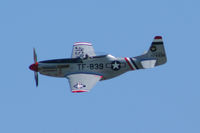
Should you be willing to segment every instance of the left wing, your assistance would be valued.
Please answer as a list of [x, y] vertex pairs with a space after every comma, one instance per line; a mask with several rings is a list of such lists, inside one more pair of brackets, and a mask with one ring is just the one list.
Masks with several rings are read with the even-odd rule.
[[81, 57], [79, 58], [84, 58], [88, 56], [93, 57], [91, 56], [96, 56], [96, 55], [93, 48], [92, 44], [87, 42], [77, 42], [73, 45], [72, 58], [76, 58]]
[[76, 74], [72, 74], [67, 76], [68, 80], [69, 78], [69, 83], [72, 91], [73, 93], [82, 92], [86, 92], [90, 91], [90, 90], [102, 77], [102, 76], [94, 74], [86, 74], [78, 73]]

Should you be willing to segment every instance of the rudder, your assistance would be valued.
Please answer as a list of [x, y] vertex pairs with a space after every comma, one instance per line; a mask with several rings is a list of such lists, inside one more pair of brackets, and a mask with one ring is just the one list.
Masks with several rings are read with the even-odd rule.
[[148, 51], [144, 54], [140, 56], [135, 57], [134, 59], [136, 59], [141, 69], [152, 68], [156, 66], [158, 66], [166, 63], [167, 61], [167, 59], [164, 46], [163, 41], [161, 36], [155, 36], [153, 41]]
[[156, 59], [156, 63], [155, 66], [161, 65], [166, 63], [167, 62], [167, 58], [166, 55], [163, 41], [161, 36], [156, 36], [153, 41], [147, 53], [147, 57], [150, 58]]

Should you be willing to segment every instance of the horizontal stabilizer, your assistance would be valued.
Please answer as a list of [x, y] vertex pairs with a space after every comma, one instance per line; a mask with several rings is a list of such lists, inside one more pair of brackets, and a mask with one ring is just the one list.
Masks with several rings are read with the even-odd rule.
[[151, 68], [155, 67], [156, 61], [157, 60], [143, 60], [142, 62], [141, 60], [142, 67], [146, 69], [147, 68]]

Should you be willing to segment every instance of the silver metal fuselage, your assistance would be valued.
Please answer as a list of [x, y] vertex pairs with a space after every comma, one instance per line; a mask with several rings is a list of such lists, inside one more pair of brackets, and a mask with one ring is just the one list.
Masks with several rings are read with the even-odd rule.
[[48, 60], [37, 62], [37, 55], [34, 48], [33, 50], [34, 60], [34, 64], [31, 64], [29, 67], [30, 70], [34, 71], [34, 75], [36, 83], [36, 86], [38, 86], [38, 72], [44, 75], [56, 77], [67, 78], [69, 82], [71, 90], [75, 93], [80, 92], [87, 92], [91, 90], [98, 81], [110, 79], [129, 71], [134, 70], [153, 68], [160, 65], [164, 64], [168, 61], [166, 56], [162, 38], [161, 36], [155, 36], [153, 41], [147, 52], [141, 55], [134, 57], [117, 58], [109, 54], [107, 55], [96, 56], [93, 48], [91, 43], [85, 42], [78, 42], [73, 45], [73, 48], [71, 58], [60, 59]]
[[39, 73], [44, 75], [56, 77], [65, 77], [72, 74], [79, 73], [94, 74], [102, 76], [102, 80], [113, 78], [122, 74], [126, 72], [131, 70], [126, 61], [124, 58], [117, 58], [111, 55], [105, 55], [101, 56], [89, 57], [83, 59], [79, 58], [59, 59], [54, 60], [40, 61], [38, 64], [38, 69]]

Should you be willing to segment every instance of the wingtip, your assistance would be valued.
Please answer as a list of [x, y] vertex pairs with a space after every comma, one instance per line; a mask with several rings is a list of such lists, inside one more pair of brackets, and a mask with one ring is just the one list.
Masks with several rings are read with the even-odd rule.
[[72, 90], [72, 93], [79, 93], [84, 92], [88, 92], [88, 90]]

